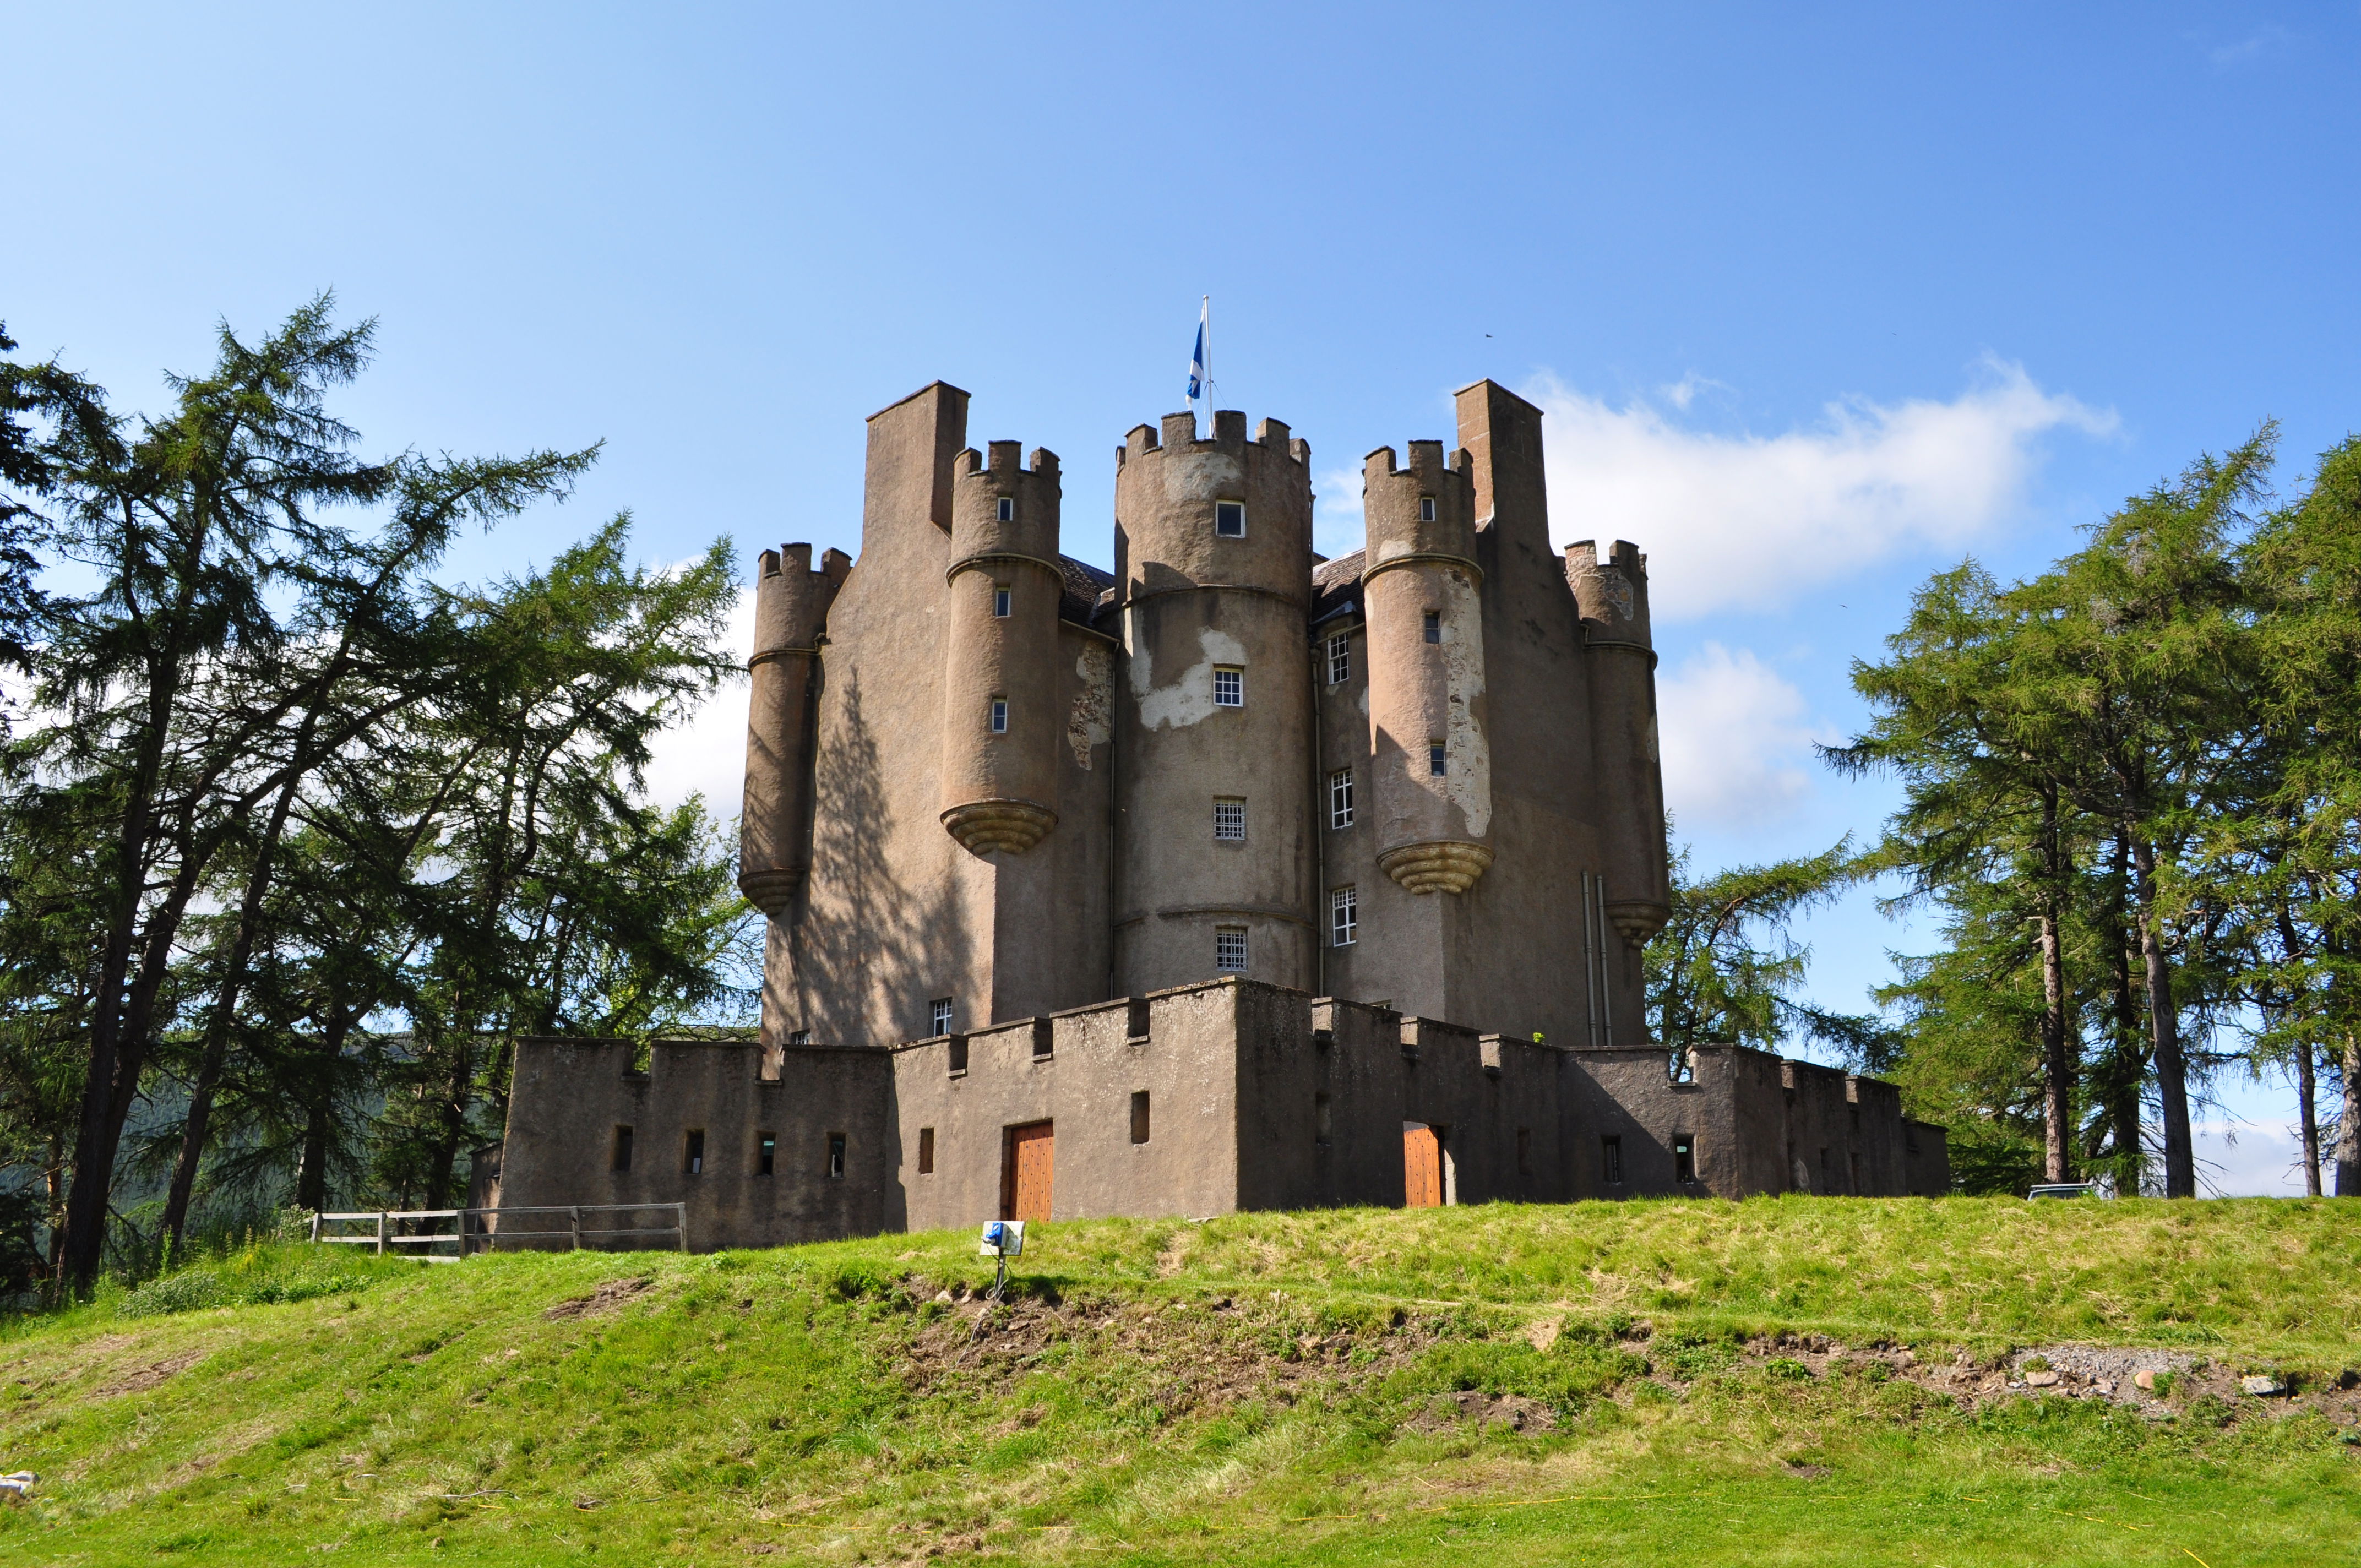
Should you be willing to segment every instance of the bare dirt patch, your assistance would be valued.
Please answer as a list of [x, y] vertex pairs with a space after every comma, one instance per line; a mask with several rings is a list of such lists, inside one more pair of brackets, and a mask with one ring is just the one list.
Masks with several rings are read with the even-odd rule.
[[1557, 1426], [1555, 1412], [1544, 1404], [1517, 1395], [1494, 1396], [1477, 1391], [1461, 1391], [1444, 1397], [1407, 1422], [1411, 1430], [1429, 1433], [1450, 1430], [1470, 1421], [1479, 1427], [1499, 1426], [1515, 1432], [1553, 1432]]
[[205, 1353], [202, 1351], [189, 1351], [128, 1372], [93, 1391], [93, 1398], [106, 1398], [152, 1389], [203, 1359]]
[[543, 1316], [545, 1321], [562, 1321], [597, 1315], [613, 1310], [652, 1288], [654, 1282], [651, 1276], [633, 1278], [609, 1280], [601, 1284], [591, 1295], [561, 1302], [544, 1310]]

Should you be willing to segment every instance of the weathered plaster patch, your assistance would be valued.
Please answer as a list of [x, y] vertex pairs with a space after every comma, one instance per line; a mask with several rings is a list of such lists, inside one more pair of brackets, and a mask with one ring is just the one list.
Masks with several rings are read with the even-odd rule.
[[1199, 646], [1203, 657], [1183, 673], [1172, 686], [1155, 686], [1151, 662], [1144, 649], [1134, 653], [1129, 665], [1131, 683], [1143, 725], [1149, 729], [1195, 725], [1214, 713], [1213, 671], [1216, 665], [1247, 665], [1246, 646], [1232, 635], [1211, 628], [1199, 630]]
[[1481, 602], [1474, 585], [1456, 570], [1440, 574], [1445, 607], [1441, 646], [1447, 691], [1446, 752], [1450, 766], [1444, 781], [1447, 799], [1460, 810], [1471, 837], [1482, 838], [1488, 831], [1492, 812], [1488, 742], [1475, 715], [1475, 705], [1485, 690]]
[[1078, 766], [1090, 771], [1092, 749], [1107, 742], [1111, 736], [1113, 661], [1111, 651], [1096, 644], [1084, 646], [1077, 660], [1076, 674], [1083, 685], [1073, 700], [1067, 733]]

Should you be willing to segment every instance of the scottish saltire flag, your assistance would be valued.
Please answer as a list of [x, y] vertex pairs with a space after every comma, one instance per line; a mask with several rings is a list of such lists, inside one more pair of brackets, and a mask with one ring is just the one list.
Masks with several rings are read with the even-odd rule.
[[1206, 338], [1209, 321], [1209, 298], [1201, 308], [1201, 320], [1191, 363], [1187, 386], [1187, 400], [1193, 403], [1202, 397], [1206, 379]]

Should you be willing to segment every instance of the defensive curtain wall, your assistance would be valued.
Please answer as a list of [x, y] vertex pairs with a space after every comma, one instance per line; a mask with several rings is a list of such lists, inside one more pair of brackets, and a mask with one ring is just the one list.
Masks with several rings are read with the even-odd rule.
[[[1737, 1047], [1700, 1047], [1678, 1079], [1655, 1047], [1557, 1047], [1235, 979], [1197, 984], [880, 1050], [849, 1047], [768, 1051], [748, 1042], [655, 1042], [641, 1072], [631, 1042], [531, 1039], [520, 1043], [500, 1202], [512, 1205], [669, 1202], [686, 1204], [691, 1246], [764, 1245], [1015, 1217], [1201, 1216], [1257, 1209], [1801, 1192], [1936, 1196], [1949, 1186], [1942, 1129], [1905, 1120], [1892, 1085]], [[1020, 1193], [1014, 1167], [1021, 1143], [1047, 1133], [1048, 1181]]]

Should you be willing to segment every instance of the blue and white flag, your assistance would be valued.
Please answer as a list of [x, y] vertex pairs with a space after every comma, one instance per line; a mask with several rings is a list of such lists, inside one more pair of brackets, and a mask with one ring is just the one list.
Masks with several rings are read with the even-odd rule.
[[1210, 302], [1208, 298], [1201, 308], [1201, 319], [1190, 367], [1186, 397], [1192, 403], [1203, 397], [1206, 381], [1207, 336]]

